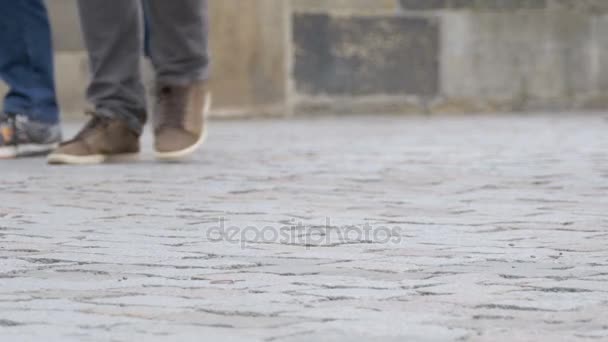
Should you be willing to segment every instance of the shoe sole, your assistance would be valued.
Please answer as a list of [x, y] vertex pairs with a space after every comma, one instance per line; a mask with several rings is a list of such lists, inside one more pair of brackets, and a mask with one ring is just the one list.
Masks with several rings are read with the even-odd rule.
[[25, 144], [9, 147], [4, 147], [0, 148], [0, 159], [11, 159], [21, 157], [27, 157], [45, 155], [49, 153], [53, 150], [58, 147], [59, 143], [54, 143], [50, 144]]
[[183, 150], [168, 152], [161, 152], [155, 151], [155, 158], [159, 161], [169, 162], [174, 161], [178, 161], [183, 159], [189, 156], [198, 150], [201, 145], [205, 142], [207, 134], [206, 128], [201, 135], [196, 143]]
[[84, 156], [78, 156], [66, 154], [50, 154], [47, 158], [47, 162], [52, 165], [92, 165], [106, 163], [117, 163], [137, 161], [139, 158], [139, 153], [126, 153], [122, 154], [103, 155], [103, 154]]
[[11, 146], [9, 147], [0, 147], [0, 159], [12, 159], [17, 157], [17, 150], [15, 146]]
[[19, 157], [36, 156], [41, 155], [45, 155], [49, 153], [53, 150], [57, 148], [59, 144], [57, 143], [53, 143], [49, 144], [28, 144], [18, 145], [16, 149], [17, 155]]
[[[205, 121], [203, 131], [200, 136], [198, 140], [192, 145], [184, 149], [176, 151], [167, 152], [163, 152], [155, 151], [155, 158], [159, 161], [169, 162], [181, 160], [189, 156], [195, 152], [205, 142], [207, 135], [207, 125]], [[212, 98], [210, 93], [207, 93], [206, 96], [205, 106], [203, 109], [203, 118], [205, 118], [211, 107]]]

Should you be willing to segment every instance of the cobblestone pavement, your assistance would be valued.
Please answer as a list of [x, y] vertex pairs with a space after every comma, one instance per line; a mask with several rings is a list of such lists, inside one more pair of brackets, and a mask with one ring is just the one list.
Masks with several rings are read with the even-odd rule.
[[141, 163], [84, 167], [48, 167], [39, 159], [0, 162], [0, 340], [151, 341], [409, 341], [537, 341], [608, 340], [608, 119], [602, 114], [538, 115], [511, 116], [425, 117], [372, 116], [278, 120], [212, 122], [208, 144], [190, 163], [155, 164], [148, 149]]

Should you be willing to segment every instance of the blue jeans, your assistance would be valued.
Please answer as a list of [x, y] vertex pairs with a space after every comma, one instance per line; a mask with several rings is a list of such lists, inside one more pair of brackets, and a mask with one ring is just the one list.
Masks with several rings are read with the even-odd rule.
[[5, 113], [25, 114], [31, 120], [53, 124], [59, 122], [59, 112], [56, 97], [54, 81], [53, 55], [49, 22], [45, 5], [42, 0], [0, 0], [0, 78], [6, 82], [10, 89], [4, 100], [3, 109]]

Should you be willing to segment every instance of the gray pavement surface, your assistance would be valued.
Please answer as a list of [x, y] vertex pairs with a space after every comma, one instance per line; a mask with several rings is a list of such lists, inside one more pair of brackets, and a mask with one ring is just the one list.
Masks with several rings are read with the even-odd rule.
[[[428, 117], [369, 116], [212, 122], [208, 143], [189, 163], [161, 164], [152, 161], [149, 146], [138, 163], [81, 167], [49, 167], [40, 158], [0, 162], [0, 341], [280, 341], [540, 341], [608, 341], [608, 114], [570, 114]], [[77, 128], [71, 123], [68, 135]]]

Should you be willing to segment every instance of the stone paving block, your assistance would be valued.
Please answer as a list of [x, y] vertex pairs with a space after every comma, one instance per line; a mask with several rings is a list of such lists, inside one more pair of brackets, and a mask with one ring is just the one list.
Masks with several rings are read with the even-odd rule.
[[[188, 162], [164, 165], [152, 161], [152, 136], [144, 135], [142, 160], [136, 163], [75, 167], [48, 167], [41, 158], [0, 162], [0, 341], [40, 340], [251, 341], [530, 341], [541, 340], [579, 341], [608, 339], [608, 214], [608, 135], [606, 114], [534, 114], [504, 116], [368, 116], [280, 120], [212, 121], [208, 143]], [[379, 239], [387, 228], [393, 229], [390, 241]], [[79, 127], [69, 123], [65, 134], [73, 134]]]

